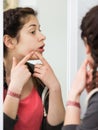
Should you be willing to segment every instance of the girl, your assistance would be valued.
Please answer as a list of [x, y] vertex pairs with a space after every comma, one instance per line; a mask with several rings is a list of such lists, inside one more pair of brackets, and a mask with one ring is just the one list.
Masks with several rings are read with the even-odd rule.
[[[41, 33], [40, 29], [40, 25], [39, 22], [37, 18], [37, 12], [30, 8], [26, 7], [23, 8], [19, 7], [20, 8], [10, 9], [4, 12], [4, 47], [4, 130], [56, 130], [60, 130], [64, 119], [64, 113], [65, 113], [61, 95], [61, 90], [59, 82], [56, 77], [52, 69], [45, 59], [42, 56], [42, 54], [44, 51], [45, 42], [44, 44], [45, 36]], [[32, 65], [26, 61], [30, 60], [38, 60], [38, 58], [41, 62], [41, 64]], [[45, 97], [43, 91], [45, 92], [46, 91], [46, 96], [48, 97]], [[47, 90], [48, 87], [48, 92], [45, 90]], [[49, 96], [47, 96], [48, 94], [49, 92]], [[42, 100], [41, 98], [42, 95]]]

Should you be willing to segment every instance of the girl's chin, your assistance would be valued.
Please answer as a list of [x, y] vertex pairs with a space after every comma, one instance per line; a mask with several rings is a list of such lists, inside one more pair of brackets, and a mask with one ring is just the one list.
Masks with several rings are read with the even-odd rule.
[[[39, 58], [35, 55], [34, 55], [29, 59], [32, 60], [39, 60]], [[39, 52], [41, 55], [43, 54]]]
[[38, 60], [38, 57], [34, 55], [29, 59], [32, 60]]

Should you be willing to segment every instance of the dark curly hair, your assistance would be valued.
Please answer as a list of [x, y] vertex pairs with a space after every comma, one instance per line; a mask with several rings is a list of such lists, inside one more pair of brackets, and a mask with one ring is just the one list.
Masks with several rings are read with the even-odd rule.
[[93, 79], [91, 87], [92, 87], [91, 89], [97, 88], [98, 86], [98, 5], [89, 10], [85, 16], [86, 17], [83, 17], [81, 25], [81, 31], [82, 29], [81, 36], [83, 40], [86, 36], [87, 40], [87, 44], [89, 45], [91, 51], [91, 55], [94, 61], [93, 71], [92, 75], [93, 73]]
[[[3, 13], [4, 25], [4, 35], [8, 35], [13, 38], [15, 38], [16, 36], [18, 42], [19, 36], [19, 31], [21, 30], [25, 23], [29, 21], [29, 16], [31, 16], [31, 15], [36, 17], [37, 15], [37, 11], [34, 10], [34, 9], [27, 7], [16, 7], [18, 8], [10, 9], [8, 10]], [[44, 87], [44, 85], [41, 81], [36, 78], [33, 77], [33, 81], [36, 87], [37, 86], [38, 86], [42, 84]], [[6, 77], [5, 66], [4, 68], [4, 74], [3, 72], [4, 76], [4, 83], [3, 81], [4, 85], [4, 88], [7, 89], [8, 87], [7, 83], [6, 82]], [[33, 68], [31, 67], [35, 67], [33, 65], [27, 64], [28, 68], [32, 74]], [[7, 52], [7, 48], [4, 43], [4, 57], [6, 56]]]
[[[37, 12], [33, 9], [28, 7], [18, 7], [14, 9], [10, 9], [4, 12], [3, 15], [4, 19], [3, 17], [4, 21], [4, 26], [3, 24], [4, 28], [4, 32], [3, 32], [5, 36], [7, 34], [8, 35], [12, 37], [12, 38], [17, 37], [18, 39], [18, 33], [21, 29], [25, 23], [26, 23], [29, 18], [28, 16], [30, 15], [37, 16]], [[7, 51], [7, 49], [5, 45], [4, 46], [4, 57], [6, 55]]]

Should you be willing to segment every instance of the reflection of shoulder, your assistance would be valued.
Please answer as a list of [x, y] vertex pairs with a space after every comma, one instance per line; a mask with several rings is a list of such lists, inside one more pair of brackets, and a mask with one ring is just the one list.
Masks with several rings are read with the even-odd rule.
[[[87, 106], [89, 102], [91, 98], [92, 98], [95, 93], [97, 93], [98, 93], [98, 88], [93, 89], [88, 95], [87, 98]], [[97, 95], [98, 95], [98, 94], [97, 94]]]

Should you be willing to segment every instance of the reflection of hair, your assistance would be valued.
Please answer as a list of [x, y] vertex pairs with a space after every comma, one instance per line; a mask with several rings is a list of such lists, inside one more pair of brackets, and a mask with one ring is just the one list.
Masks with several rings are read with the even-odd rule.
[[89, 46], [91, 50], [91, 56], [93, 57], [94, 63], [93, 79], [92, 88], [93, 89], [97, 87], [98, 87], [98, 81], [97, 77], [98, 73], [98, 6], [96, 6], [92, 8], [85, 16], [82, 21], [81, 25], [81, 29], [82, 31], [81, 36], [82, 38], [86, 37], [87, 39], [87, 43]]
[[[10, 9], [4, 12], [4, 36], [6, 34], [14, 38], [15, 37], [17, 36], [19, 31], [20, 31], [24, 24], [26, 23], [29, 18], [28, 16], [31, 15], [36, 16], [37, 14], [37, 12], [31, 8], [27, 7], [22, 8], [24, 7], [17, 7], [19, 8], [11, 9]], [[4, 51], [5, 55], [7, 53], [6, 50], [7, 52], [5, 45], [4, 46]]]

